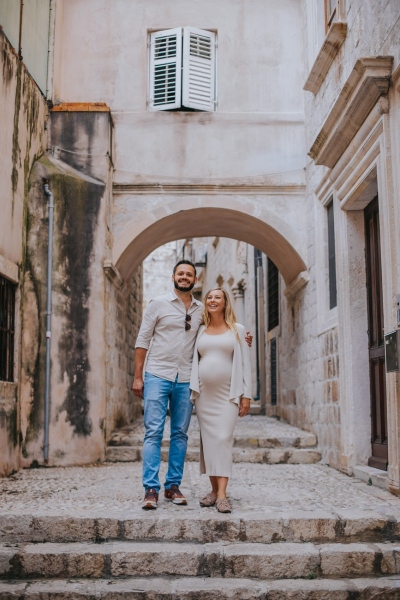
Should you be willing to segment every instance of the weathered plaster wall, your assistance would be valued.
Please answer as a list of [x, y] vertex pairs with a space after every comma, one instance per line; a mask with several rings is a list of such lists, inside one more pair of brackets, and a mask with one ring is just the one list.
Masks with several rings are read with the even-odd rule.
[[24, 66], [19, 60], [2, 31], [0, 29], [0, 59], [1, 63], [0, 92], [2, 119], [0, 134], [0, 178], [1, 182], [0, 193], [1, 218], [0, 223], [0, 254], [17, 264], [21, 263], [23, 251], [24, 208], [30, 170], [35, 157], [40, 155], [46, 147], [47, 139], [45, 129], [45, 122], [47, 109], [46, 104], [40, 92]]
[[55, 204], [54, 224], [52, 349], [50, 440], [50, 464], [75, 464], [92, 462], [103, 458], [104, 450], [106, 403], [104, 327], [105, 323], [105, 289], [102, 263], [106, 250], [106, 217], [109, 198], [110, 164], [106, 153], [110, 151], [110, 120], [108, 112], [98, 113], [82, 112], [78, 113], [56, 113], [52, 115], [51, 146], [58, 146], [65, 161], [46, 157], [37, 161], [31, 174], [28, 213], [28, 224], [23, 293], [25, 298], [22, 329], [21, 420], [23, 463], [27, 467], [34, 461], [42, 462], [44, 382], [46, 264], [47, 256], [47, 204], [43, 196], [42, 177], [48, 177]]
[[[174, 181], [194, 178], [234, 180], [265, 177], [267, 174], [304, 168], [303, 93], [303, 51], [301, 3], [296, 0], [247, 1], [237, 0], [205, 0], [198, 2], [156, 0], [151, 2], [115, 0], [111, 9], [107, 0], [99, 0], [95, 5], [91, 2], [63, 2], [57, 18], [56, 62], [60, 67], [55, 74], [54, 86], [55, 98], [64, 101], [105, 101], [111, 108], [115, 122], [116, 140], [115, 182]], [[218, 30], [218, 110], [214, 113], [190, 112], [152, 112], [147, 109], [148, 61], [147, 31], [188, 25]], [[98, 41], [99, 37], [107, 40], [107, 55]], [[90, 56], [90, 60], [82, 60], [82, 56]], [[290, 137], [290, 150], [286, 142]]]
[[[0, 226], [0, 274], [18, 284], [24, 253], [24, 244], [27, 210], [27, 197], [29, 173], [36, 157], [41, 155], [47, 144], [45, 125], [47, 108], [44, 100], [29, 74], [14, 52], [4, 33], [0, 29], [0, 102], [1, 110], [0, 145], [0, 205], [1, 209]], [[20, 418], [18, 401], [19, 395], [20, 367], [20, 340], [19, 333], [21, 329], [20, 307], [24, 304], [19, 299], [21, 294], [17, 288], [15, 357], [14, 382], [0, 382], [0, 477], [20, 468]]]

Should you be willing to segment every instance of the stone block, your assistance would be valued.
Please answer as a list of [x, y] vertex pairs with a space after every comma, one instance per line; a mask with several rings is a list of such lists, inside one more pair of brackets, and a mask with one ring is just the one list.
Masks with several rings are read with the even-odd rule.
[[34, 540], [40, 542], [69, 542], [89, 540], [93, 540], [96, 536], [95, 523], [94, 519], [88, 518], [76, 518], [69, 515], [67, 516], [51, 516], [35, 517], [33, 521], [34, 531]]
[[2, 514], [0, 517], [0, 541], [11, 542], [18, 542], [29, 541], [31, 538], [33, 530], [33, 516], [21, 514], [16, 515], [10, 514]]
[[105, 555], [108, 550], [107, 545], [101, 545], [73, 543], [67, 544], [46, 543], [42, 544], [27, 544], [20, 554], [20, 562], [23, 576], [28, 577], [40, 576], [45, 577], [82, 577], [97, 578], [102, 576], [104, 570], [105, 560]]
[[18, 552], [18, 545], [6, 544], [0, 544], [0, 576], [3, 577], [11, 573], [13, 566], [11, 562]]
[[320, 547], [321, 563], [321, 572], [323, 576], [345, 577], [366, 576], [374, 574], [375, 559], [377, 550], [377, 547], [371, 547], [365, 544], [358, 544], [353, 543], [349, 544], [328, 544]]
[[220, 576], [222, 562], [224, 577], [272, 579], [283, 578], [306, 577], [317, 572], [319, 561], [319, 553], [313, 544], [293, 544], [289, 543], [275, 544], [250, 544], [244, 543], [225, 546], [221, 549], [222, 555], [217, 553], [215, 548], [206, 546], [205, 557], [206, 570], [212, 576]]
[[271, 543], [285, 541], [289, 541], [287, 536], [288, 532], [282, 516], [272, 517], [267, 518], [263, 517], [255, 518], [250, 517], [243, 520], [245, 537], [244, 538], [246, 542], [257, 543]]
[[378, 536], [383, 535], [388, 523], [388, 519], [385, 517], [375, 513], [367, 511], [347, 510], [339, 510], [338, 515], [343, 523], [343, 535], [349, 538], [354, 538], [360, 541], [376, 540]]
[[288, 464], [315, 464], [321, 460], [321, 454], [318, 450], [302, 449], [294, 449], [291, 455], [288, 460]]
[[125, 543], [115, 543], [111, 556], [111, 574], [113, 577], [130, 576], [161, 576], [165, 575], [184, 576], [196, 576], [201, 566], [202, 547], [194, 544], [171, 544], [167, 543], [161, 544], [141, 542], [143, 543]]
[[106, 462], [136, 462], [141, 460], [141, 453], [139, 448], [134, 447], [116, 446], [107, 447], [106, 454]]
[[311, 514], [306, 515], [303, 513], [299, 513], [299, 516], [294, 515], [285, 520], [285, 523], [292, 534], [291, 538], [293, 541], [310, 542], [324, 542], [337, 540], [337, 519], [335, 516], [325, 513], [314, 512]]

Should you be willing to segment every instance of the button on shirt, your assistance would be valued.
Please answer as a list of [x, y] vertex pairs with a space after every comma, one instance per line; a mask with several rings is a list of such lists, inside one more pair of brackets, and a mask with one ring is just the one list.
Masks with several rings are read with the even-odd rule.
[[[198, 329], [202, 321], [202, 314], [203, 304], [192, 297], [192, 302], [187, 312], [184, 303], [173, 291], [168, 294], [157, 297], [152, 300], [145, 311], [135, 346], [137, 348], [143, 348], [148, 350], [146, 366], [146, 372], [170, 381], [174, 381], [178, 375], [178, 383], [190, 381], [191, 371], [195, 341]], [[186, 314], [191, 315], [190, 330], [185, 331], [185, 320]]]

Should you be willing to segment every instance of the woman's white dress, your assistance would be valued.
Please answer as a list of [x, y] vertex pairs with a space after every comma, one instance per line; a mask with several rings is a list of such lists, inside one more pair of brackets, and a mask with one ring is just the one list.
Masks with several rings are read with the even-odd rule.
[[215, 335], [210, 335], [205, 332], [198, 339], [197, 348], [199, 359], [198, 371], [200, 392], [195, 404], [201, 435], [200, 470], [210, 476], [231, 477], [233, 434], [238, 416], [238, 405], [230, 400], [230, 394], [235, 337], [235, 333], [230, 330], [223, 334]]

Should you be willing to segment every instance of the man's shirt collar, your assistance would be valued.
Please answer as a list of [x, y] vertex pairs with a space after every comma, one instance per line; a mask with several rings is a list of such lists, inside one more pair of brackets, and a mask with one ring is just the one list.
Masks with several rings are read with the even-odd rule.
[[[169, 295], [170, 302], [171, 301], [179, 300], [179, 298], [174, 291], [171, 291]], [[194, 304], [198, 305], [196, 306], [201, 306], [202, 303], [195, 299], [193, 295], [191, 295], [191, 306]]]

